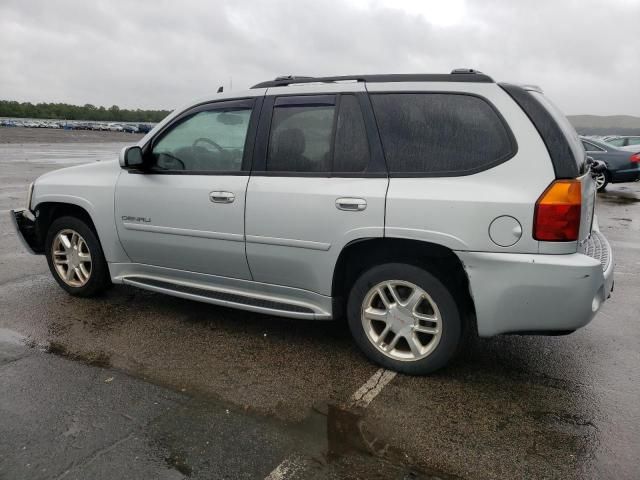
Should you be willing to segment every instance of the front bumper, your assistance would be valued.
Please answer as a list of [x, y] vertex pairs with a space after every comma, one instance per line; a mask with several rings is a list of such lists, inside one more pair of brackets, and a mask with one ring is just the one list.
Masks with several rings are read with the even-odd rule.
[[20, 210], [10, 210], [10, 214], [12, 222], [17, 232], [19, 238], [21, 242], [28, 251], [33, 254], [38, 254], [42, 253], [41, 244], [34, 215], [29, 209], [22, 209]]
[[[564, 333], [573, 331], [589, 323], [609, 296], [613, 288], [614, 264], [611, 247], [603, 235], [594, 230], [591, 237], [580, 253], [561, 255], [495, 253], [475, 252], [456, 252], [463, 263], [469, 277], [471, 293], [474, 301], [479, 335], [483, 337], [506, 333]], [[591, 241], [598, 243], [592, 248]]]

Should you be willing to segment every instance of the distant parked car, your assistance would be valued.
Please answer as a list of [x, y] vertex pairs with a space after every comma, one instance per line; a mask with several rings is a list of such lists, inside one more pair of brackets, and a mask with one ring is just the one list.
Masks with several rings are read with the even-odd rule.
[[598, 191], [600, 192], [604, 191], [609, 183], [620, 183], [637, 181], [640, 177], [640, 153], [630, 153], [629, 151], [613, 146], [606, 142], [581, 137], [582, 144], [588, 156], [605, 163], [607, 168], [606, 171], [596, 174], [594, 177]]
[[121, 127], [123, 127], [123, 131], [129, 133], [138, 133], [139, 130], [137, 126], [136, 125], [126, 124]]
[[637, 146], [640, 150], [640, 136], [617, 136], [613, 137], [605, 137], [604, 141], [609, 144], [618, 147]]
[[153, 125], [144, 124], [140, 123], [142, 124], [138, 124], [138, 132], [141, 133], [148, 133], [153, 127]]

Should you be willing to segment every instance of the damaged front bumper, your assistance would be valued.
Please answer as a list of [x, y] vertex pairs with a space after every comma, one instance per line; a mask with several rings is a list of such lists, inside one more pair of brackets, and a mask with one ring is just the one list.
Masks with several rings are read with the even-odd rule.
[[20, 209], [18, 210], [10, 210], [11, 219], [14, 226], [22, 243], [29, 252], [33, 254], [42, 254], [42, 249], [36, 222], [36, 219], [33, 213], [27, 209]]

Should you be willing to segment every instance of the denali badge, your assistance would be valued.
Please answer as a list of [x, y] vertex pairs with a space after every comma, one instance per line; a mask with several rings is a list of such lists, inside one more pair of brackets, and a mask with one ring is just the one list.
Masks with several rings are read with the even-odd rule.
[[121, 218], [123, 222], [138, 222], [142, 223], [142, 222], [146, 223], [150, 223], [151, 219], [148, 217], [140, 217], [126, 216], [122, 216]]

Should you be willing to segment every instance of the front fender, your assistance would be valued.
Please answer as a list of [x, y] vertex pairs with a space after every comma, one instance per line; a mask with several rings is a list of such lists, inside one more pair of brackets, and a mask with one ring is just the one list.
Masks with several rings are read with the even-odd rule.
[[32, 211], [37, 212], [43, 205], [52, 203], [72, 205], [82, 208], [90, 217], [94, 225], [103, 249], [105, 257], [108, 262], [128, 262], [129, 260], [118, 239], [115, 223], [114, 197], [117, 180], [121, 172], [117, 161], [108, 161], [89, 164], [61, 169], [44, 175], [35, 181], [32, 202]]

